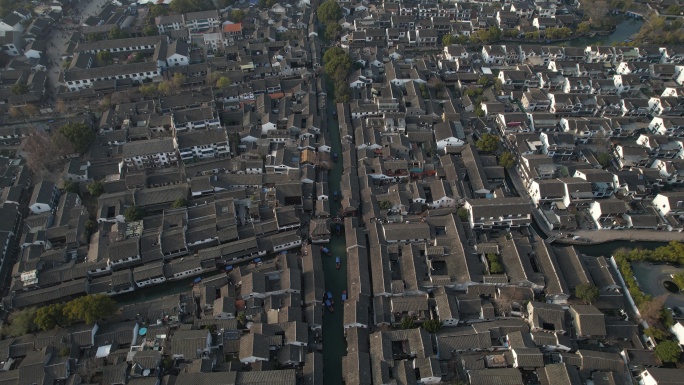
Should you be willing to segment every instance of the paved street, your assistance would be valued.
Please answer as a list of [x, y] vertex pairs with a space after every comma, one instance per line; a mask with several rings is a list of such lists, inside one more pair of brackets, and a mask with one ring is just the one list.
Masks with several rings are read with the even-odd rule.
[[[578, 236], [592, 240], [592, 242], [599, 243], [623, 240], [630, 241], [648, 241], [659, 242], [680, 241], [684, 238], [684, 233], [666, 231], [646, 230], [609, 230], [573, 230], [572, 233]], [[624, 245], [629, 248], [629, 242]], [[577, 244], [588, 244], [586, 242]]]
[[676, 273], [684, 271], [684, 269], [666, 265], [654, 265], [644, 262], [635, 262], [633, 265], [633, 271], [641, 288], [644, 293], [652, 295], [653, 297], [666, 296], [665, 305], [670, 307], [673, 306], [684, 307], [684, 294], [680, 293], [674, 294], [667, 291], [662, 284], [665, 280], [671, 280], [670, 274]]
[[[51, 94], [55, 95], [58, 88], [58, 81], [62, 63], [61, 59], [61, 55], [65, 52], [69, 38], [74, 31], [66, 30], [54, 29], [47, 40], [47, 50], [48, 58], [51, 64], [48, 70], [48, 84]], [[82, 23], [87, 17], [97, 15], [103, 7], [107, 4], [109, 0], [93, 0], [87, 3], [83, 1], [79, 4], [79, 8], [73, 12], [75, 19]], [[68, 28], [76, 25], [70, 24], [59, 24], [63, 27]]]

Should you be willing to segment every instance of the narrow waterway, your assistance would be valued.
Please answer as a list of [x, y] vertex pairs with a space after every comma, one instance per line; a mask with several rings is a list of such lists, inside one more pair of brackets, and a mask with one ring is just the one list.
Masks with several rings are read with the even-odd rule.
[[[325, 278], [326, 290], [331, 291], [335, 300], [333, 314], [326, 310], [323, 319], [323, 347], [324, 381], [325, 385], [342, 385], [342, 358], [346, 351], [343, 323], [343, 316], [344, 304], [341, 299], [342, 292], [346, 290], [347, 280], [347, 267], [346, 244], [344, 233], [337, 237], [334, 231], [329, 246], [333, 256], [323, 257], [323, 266]], [[343, 171], [342, 150], [338, 121], [333, 117], [333, 113], [336, 109], [333, 92], [329, 88], [327, 100], [327, 127], [332, 151], [338, 154], [339, 160], [333, 164], [333, 168], [329, 171], [328, 186], [331, 195], [335, 190], [341, 195], [340, 184]], [[330, 203], [330, 212], [334, 217], [340, 210], [340, 204], [332, 199]], [[341, 258], [341, 267], [337, 270], [335, 260], [336, 256]], [[344, 230], [344, 224], [340, 225]]]

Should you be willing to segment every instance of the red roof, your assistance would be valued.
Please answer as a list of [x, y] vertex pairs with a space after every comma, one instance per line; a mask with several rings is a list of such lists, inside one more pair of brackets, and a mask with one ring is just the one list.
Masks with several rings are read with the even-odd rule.
[[223, 32], [240, 32], [242, 29], [242, 24], [240, 23], [236, 23], [232, 24], [225, 24], [223, 27]]

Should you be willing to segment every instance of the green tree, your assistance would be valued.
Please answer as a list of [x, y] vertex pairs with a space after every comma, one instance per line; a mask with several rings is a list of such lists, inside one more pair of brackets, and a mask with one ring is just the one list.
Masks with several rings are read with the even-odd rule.
[[456, 36], [449, 34], [442, 36], [442, 43], [444, 46], [448, 46], [456, 44], [458, 44], [458, 39]]
[[144, 211], [136, 206], [132, 205], [127, 208], [124, 213], [124, 218], [126, 222], [132, 222], [141, 220], [144, 216]]
[[484, 110], [480, 107], [478, 106], [474, 111], [477, 117], [484, 117], [485, 115], [485, 114]]
[[108, 37], [110, 40], [126, 38], [129, 36], [124, 32], [123, 32], [119, 26], [115, 25], [110, 29]]
[[389, 210], [392, 206], [391, 202], [387, 201], [383, 201], [379, 202], [379, 208], [382, 210]]
[[172, 85], [177, 89], [181, 87], [186, 81], [186, 76], [180, 73], [175, 73], [171, 79]]
[[575, 296], [583, 302], [587, 304], [590, 304], [594, 302], [598, 299], [600, 293], [598, 287], [590, 283], [583, 283], [575, 286]]
[[168, 9], [165, 5], [161, 4], [156, 4], [151, 6], [149, 10], [150, 14], [154, 17], [164, 16], [168, 14]]
[[582, 22], [578, 25], [577, 30], [577, 32], [584, 34], [590, 32], [591, 28], [591, 24], [588, 22]]
[[412, 317], [408, 316], [404, 316], [401, 321], [401, 328], [404, 329], [410, 329], [414, 328], [415, 324], [415, 319]]
[[325, 31], [325, 35], [326, 39], [331, 40], [331, 41], [336, 40], [341, 36], [342, 32], [342, 27], [337, 23], [327, 23]]
[[679, 290], [684, 290], [684, 273], [677, 273], [672, 276], [672, 278], [673, 282], [681, 289]]
[[98, 52], [96, 56], [96, 59], [100, 65], [104, 66], [109, 64], [111, 63], [113, 59], [111, 53], [108, 51], [104, 50], [99, 52]]
[[172, 203], [172, 208], [182, 208], [187, 206], [187, 200], [183, 198], [179, 198]]
[[327, 75], [335, 81], [346, 81], [346, 78], [352, 66], [351, 60], [348, 54], [340, 47], [334, 47], [327, 50], [324, 55], [324, 69]]
[[603, 152], [602, 152], [597, 155], [597, 160], [602, 167], [604, 168], [608, 168], [611, 164], [613, 159], [611, 155], [607, 153]]
[[514, 155], [510, 152], [506, 151], [499, 157], [499, 165], [504, 168], [508, 169], [512, 168], [515, 164], [515, 159]]
[[655, 353], [658, 358], [664, 363], [674, 363], [678, 361], [680, 357], [681, 353], [681, 349], [678, 343], [674, 341], [670, 340], [666, 340], [661, 342], [656, 345], [655, 349]]
[[225, 90], [231, 86], [232, 82], [230, 78], [226, 76], [221, 76], [216, 82], [216, 86], [222, 90]]
[[156, 86], [157, 93], [158, 93], [164, 96], [168, 96], [171, 95], [173, 89], [173, 85], [168, 81], [163, 81]]
[[141, 85], [139, 89], [141, 93], [142, 93], [144, 97], [152, 97], [156, 95], [157, 91], [157, 86], [154, 84], [148, 84], [146, 85]]
[[37, 309], [34, 321], [37, 326], [38, 327], [43, 330], [50, 330], [58, 326], [68, 326], [68, 319], [64, 315], [64, 310], [65, 304], [63, 303], [48, 305]]
[[147, 25], [143, 30], [143, 35], [148, 36], [155, 36], [159, 34], [159, 32], [158, 28], [154, 25]]
[[488, 87], [491, 83], [491, 79], [487, 76], [482, 76], [478, 79], [477, 84], [478, 85], [484, 87]]
[[430, 98], [430, 95], [428, 89], [426, 85], [422, 83], [419, 84], [419, 89], [423, 98], [426, 99]]
[[3, 326], [3, 334], [13, 337], [16, 337], [37, 331], [38, 329], [34, 321], [36, 313], [36, 308], [28, 308], [17, 311], [10, 314], [8, 319], [9, 325]]
[[438, 317], [434, 319], [427, 320], [423, 322], [422, 326], [427, 332], [431, 333], [435, 333], [440, 330], [442, 324]]
[[87, 189], [91, 196], [95, 197], [99, 197], [104, 191], [104, 182], [101, 180], [97, 180], [92, 182], [87, 185]]
[[101, 40], [101, 34], [92, 32], [86, 35], [86, 38], [87, 42], [96, 42], [100, 40]]
[[463, 208], [459, 208], [457, 212], [458, 217], [462, 220], [460, 221], [467, 221], [469, 217], [469, 213], [467, 209]]
[[649, 337], [653, 338], [656, 342], [660, 341], [664, 341], [670, 337], [669, 333], [666, 332], [659, 328], [655, 327], [648, 327], [650, 328], [644, 330], [644, 334]]
[[10, 88], [10, 91], [15, 95], [23, 95], [29, 92], [29, 88], [25, 82], [14, 83]]
[[242, 311], [237, 314], [237, 319], [240, 325], [244, 327], [245, 326], [247, 321], [245, 313]]
[[342, 10], [339, 4], [334, 0], [327, 0], [318, 7], [317, 12], [318, 20], [322, 23], [326, 24], [331, 23], [336, 23], [342, 16]]
[[671, 5], [665, 9], [664, 13], [668, 15], [680, 15], [681, 11], [680, 6], [676, 4], [672, 4], [674, 5]]
[[92, 324], [99, 320], [109, 317], [117, 311], [117, 303], [110, 297], [103, 294], [96, 294], [77, 298], [69, 302], [64, 305], [63, 313], [68, 319], [72, 320], [83, 321], [87, 324]]
[[489, 267], [491, 275], [492, 274], [500, 274], [504, 273], [504, 268], [502, 264], [497, 260], [497, 261], [492, 262]]
[[68, 180], [64, 182], [64, 191], [72, 193], [78, 193], [80, 189], [78, 184], [70, 180]]
[[243, 10], [239, 9], [235, 9], [231, 11], [230, 16], [230, 20], [236, 23], [241, 23], [243, 20], [245, 16], [245, 12]]
[[90, 127], [83, 123], [69, 123], [62, 126], [57, 131], [62, 135], [74, 146], [75, 150], [82, 154], [86, 152], [95, 138], [95, 133]]
[[493, 152], [498, 149], [499, 141], [499, 137], [495, 135], [484, 133], [481, 138], [477, 140], [475, 144], [477, 149], [484, 152]]

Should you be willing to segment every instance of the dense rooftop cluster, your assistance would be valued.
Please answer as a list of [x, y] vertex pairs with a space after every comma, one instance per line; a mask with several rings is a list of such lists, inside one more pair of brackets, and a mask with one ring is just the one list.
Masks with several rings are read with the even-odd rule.
[[[624, 278], [611, 257], [582, 255], [573, 245], [634, 237], [621, 230], [639, 230], [643, 239], [680, 240], [684, 225], [684, 50], [678, 45], [627, 44], [576, 46], [553, 45], [551, 40], [588, 36], [597, 12], [575, 2], [340, 2], [218, 3], [216, 9], [194, 11], [198, 4], [101, 3], [95, 15], [84, 15], [79, 3], [57, 2], [12, 10], [0, 22], [0, 120], [0, 280], [5, 285], [2, 308], [9, 316], [0, 345], [0, 383], [11, 385], [310, 384], [364, 384], [468, 383], [473, 385], [582, 384], [681, 384], [684, 371], [673, 368], [678, 352], [665, 351], [673, 336], [684, 342], [684, 322], [674, 320], [660, 302], [653, 320], [633, 307], [630, 291], [639, 291], [635, 277]], [[102, 294], [124, 302], [116, 314], [91, 324], [48, 312], [73, 299]], [[344, 334], [347, 345], [340, 363], [343, 378], [323, 378], [327, 336]], [[344, 295], [331, 295], [322, 266], [327, 257], [347, 271]], [[133, 304], [124, 299], [151, 288], [178, 287], [179, 282], [193, 287]], [[344, 313], [340, 329], [325, 328], [324, 319], [334, 311]], [[658, 15], [675, 10], [664, 2], [648, 5]], [[328, 246], [341, 241], [344, 255], [332, 255]], [[643, 325], [662, 321], [658, 337]], [[35, 323], [35, 309], [55, 319]], [[13, 333], [21, 321], [32, 334]], [[323, 63], [331, 49], [339, 63]], [[629, 11], [626, 17], [643, 18], [646, 12]]]

